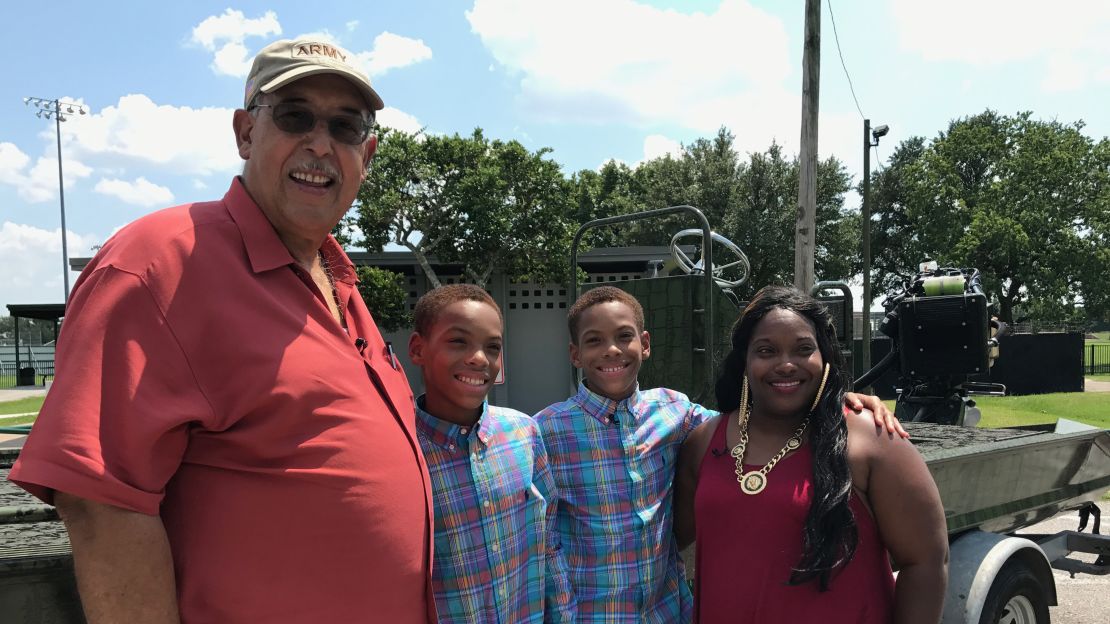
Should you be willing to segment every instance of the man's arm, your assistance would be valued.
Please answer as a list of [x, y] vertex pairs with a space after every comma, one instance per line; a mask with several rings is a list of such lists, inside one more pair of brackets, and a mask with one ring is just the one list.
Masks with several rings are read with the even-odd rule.
[[78, 587], [87, 622], [91, 624], [126, 622], [140, 622], [154, 624], [176, 624], [180, 622], [177, 604], [173, 563], [167, 536], [160, 517], [139, 513], [56, 491], [54, 501], [68, 531], [72, 547]]

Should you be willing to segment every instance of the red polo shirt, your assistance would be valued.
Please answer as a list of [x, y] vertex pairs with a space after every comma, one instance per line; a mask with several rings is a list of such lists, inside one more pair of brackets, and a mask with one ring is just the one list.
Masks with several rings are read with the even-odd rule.
[[394, 365], [370, 314], [356, 290], [353, 266], [332, 237], [324, 245], [347, 319], [348, 332], [334, 320], [317, 289], [295, 263], [267, 219], [236, 179], [222, 201], [187, 205], [157, 212], [124, 228], [103, 247], [75, 284], [57, 351], [59, 373], [10, 479], [49, 503], [54, 489], [147, 514], [161, 514], [172, 547], [182, 619], [185, 623], [340, 622], [434, 622], [430, 584], [432, 508], [428, 474], [416, 439], [412, 395], [401, 367]]

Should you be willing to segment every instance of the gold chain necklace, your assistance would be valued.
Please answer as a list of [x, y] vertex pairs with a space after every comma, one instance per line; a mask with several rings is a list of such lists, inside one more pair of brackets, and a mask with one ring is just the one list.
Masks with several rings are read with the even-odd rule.
[[801, 445], [801, 438], [808, 424], [809, 418], [808, 414], [780, 451], [766, 464], [762, 468], [744, 473], [743, 468], [743, 460], [748, 442], [748, 429], [749, 411], [747, 405], [748, 386], [745, 378], [742, 391], [741, 404], [738, 415], [739, 441], [731, 450], [731, 455], [735, 460], [735, 472], [742, 491], [746, 494], [753, 495], [760, 493], [767, 485], [767, 475], [788, 452], [798, 449]]
[[336, 306], [339, 316], [339, 322], [342, 327], [346, 327], [343, 309], [338, 292], [335, 279], [330, 268], [330, 264], [323, 250], [318, 251], [324, 272], [329, 284], [332, 298]]

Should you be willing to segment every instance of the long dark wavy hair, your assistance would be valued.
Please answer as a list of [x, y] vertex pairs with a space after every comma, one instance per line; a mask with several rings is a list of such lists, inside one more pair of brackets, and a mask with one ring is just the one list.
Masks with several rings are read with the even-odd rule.
[[821, 591], [827, 590], [831, 574], [849, 561], [854, 554], [858, 541], [857, 527], [849, 503], [852, 484], [847, 457], [847, 428], [843, 413], [843, 399], [847, 381], [843, 372], [843, 364], [830, 316], [826, 308], [813, 298], [793, 288], [770, 285], [760, 290], [743, 311], [731, 330], [731, 350], [724, 360], [716, 387], [717, 406], [723, 414], [740, 408], [742, 378], [746, 370], [747, 349], [756, 325], [773, 309], [783, 309], [795, 312], [813, 323], [819, 350], [823, 359], [830, 366], [828, 380], [808, 426], [808, 440], [813, 450], [813, 497], [804, 525], [802, 557], [794, 568], [789, 583], [795, 585], [816, 580]]

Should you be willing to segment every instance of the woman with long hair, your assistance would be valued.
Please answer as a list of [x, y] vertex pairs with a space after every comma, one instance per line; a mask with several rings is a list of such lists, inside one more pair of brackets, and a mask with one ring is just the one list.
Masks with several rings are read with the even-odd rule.
[[[715, 389], [721, 415], [701, 425], [685, 442], [676, 471], [675, 530], [681, 547], [696, 537], [695, 618], [699, 623], [848, 622], [939, 622], [947, 577], [947, 535], [941, 499], [921, 456], [909, 442], [877, 429], [870, 414], [845, 413], [842, 397], [848, 383], [827, 309], [813, 298], [789, 287], [766, 287], [756, 294], [731, 330], [731, 347]], [[887, 553], [900, 568], [896, 583]]]

